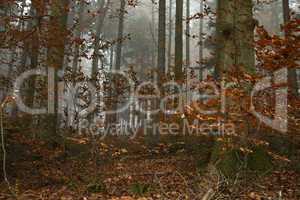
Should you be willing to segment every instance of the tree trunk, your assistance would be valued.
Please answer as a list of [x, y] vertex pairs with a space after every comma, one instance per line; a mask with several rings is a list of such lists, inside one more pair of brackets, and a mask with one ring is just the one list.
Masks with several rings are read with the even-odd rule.
[[[158, 57], [157, 63], [158, 71], [158, 75], [155, 81], [156, 81], [158, 87], [161, 88], [161, 86], [166, 69], [166, 0], [160, 0], [159, 2], [159, 6], [158, 27], [158, 41], [157, 45]], [[150, 123], [152, 123], [152, 127], [148, 129], [146, 134], [148, 135], [146, 142], [150, 145], [152, 146], [158, 144], [159, 138], [159, 131], [156, 127], [155, 125], [160, 123], [160, 112], [158, 112], [155, 116], [153, 116], [154, 120]], [[156, 99], [155, 98], [155, 102], [152, 101], [146, 102], [147, 106], [149, 106], [152, 108], [158, 108], [160, 104], [160, 98]]]
[[114, 69], [113, 68], [114, 60], [114, 46], [111, 46], [110, 49], [110, 70]]
[[[30, 69], [36, 69], [38, 66], [39, 46], [40, 48], [39, 39], [39, 31], [38, 31], [33, 34], [30, 49]], [[28, 85], [28, 91], [27, 106], [29, 107], [33, 107], [34, 105], [35, 86], [36, 81], [35, 77], [30, 77]], [[30, 29], [34, 26], [38, 26], [39, 25], [37, 20], [34, 20], [34, 22], [30, 22], [28, 26], [29, 30]], [[34, 11], [35, 8], [32, 6], [30, 10], [30, 16], [34, 17], [33, 18], [33, 19], [37, 19], [33, 16], [35, 16]], [[33, 120], [31, 115], [30, 124], [33, 125]]]
[[[204, 77], [203, 76], [203, 18], [200, 18], [199, 21], [199, 79], [202, 81]], [[203, 4], [204, 4], [203, 0], [200, 0], [200, 12], [202, 15], [204, 11], [204, 7]]]
[[158, 68], [160, 75], [164, 74], [165, 73], [166, 51], [166, 0], [160, 0], [159, 3], [159, 16], [158, 35]]
[[183, 57], [183, 0], [176, 0], [176, 15], [175, 34], [175, 77], [176, 81], [182, 80], [183, 76], [182, 75]]
[[116, 52], [116, 63], [115, 68], [116, 70], [120, 70], [121, 66], [122, 52], [122, 46], [124, 27], [124, 19], [125, 11], [126, 1], [124, 0], [119, 0], [121, 1], [119, 17], [118, 34], [118, 39], [119, 41], [117, 45]]
[[98, 17], [96, 24], [96, 31], [94, 43], [94, 52], [92, 66], [92, 78], [95, 82], [96, 78], [95, 76], [97, 75], [98, 71], [99, 58], [101, 58], [101, 55], [99, 55], [100, 46], [99, 41], [100, 43], [100, 37], [102, 30], [104, 22], [105, 17], [110, 3], [110, 0], [107, 1], [106, 6], [105, 5], [105, 0], [98, 0], [98, 7], [100, 14]]
[[[125, 9], [126, 5], [126, 0], [121, 0], [120, 3], [119, 17], [118, 32], [118, 42], [116, 48], [116, 57], [115, 70], [117, 70], [117, 71], [121, 69], [122, 51], [123, 42], [124, 26]], [[113, 96], [115, 95], [114, 111], [118, 109], [118, 104], [119, 98], [117, 93], [115, 92], [113, 92]], [[116, 122], [118, 118], [118, 113], [114, 113], [116, 114], [112, 114], [110, 122]], [[115, 89], [116, 88], [119, 86], [115, 85]]]
[[172, 47], [173, 31], [173, 16], [172, 12], [173, 10], [172, 8], [173, 4], [173, 0], [169, 0], [169, 25], [168, 32], [169, 30], [168, 46], [168, 71], [170, 71], [170, 67], [172, 66]]
[[[74, 53], [73, 61], [72, 66], [72, 77], [73, 85], [77, 84], [76, 83], [76, 77], [78, 70], [78, 66], [80, 50], [80, 44], [76, 42], [75, 44]], [[83, 12], [84, 12], [85, 5], [84, 1], [81, 1], [79, 5], [78, 12], [77, 10], [78, 23], [75, 32], [75, 38], [81, 39], [82, 25]]]
[[190, 66], [190, 19], [189, 21], [190, 13], [190, 0], [186, 0], [186, 21], [187, 19], [186, 24], [186, 72], [187, 74]]
[[47, 57], [48, 67], [54, 70], [54, 80], [52, 84], [52, 96], [55, 102], [50, 102], [52, 107], [50, 112], [54, 112], [50, 116], [49, 131], [51, 131], [55, 137], [57, 134], [57, 129], [59, 121], [58, 110], [58, 70], [63, 68], [65, 48], [65, 43], [67, 36], [66, 30], [67, 28], [68, 14], [69, 0], [53, 0], [51, 6], [51, 12], [49, 32], [48, 48], [48, 52]]
[[[252, 9], [253, 9], [252, 0], [238, 0], [228, 1], [218, 0], [217, 17], [217, 56], [216, 75], [216, 79], [220, 81], [229, 79], [229, 72], [241, 69], [245, 70], [248, 72], [254, 72], [255, 66], [255, 57], [253, 45], [254, 39], [254, 23]], [[239, 149], [228, 149], [225, 153], [221, 153], [224, 145], [219, 142], [218, 141], [212, 154], [212, 159], [213, 163], [220, 159], [220, 154], [222, 154], [220, 163], [218, 161], [217, 167], [222, 171], [224, 175], [233, 178], [237, 172], [239, 165], [238, 158], [236, 157], [239, 153]], [[230, 119], [230, 112], [235, 108], [239, 109], [238, 114], [244, 117], [244, 114], [238, 105], [234, 105], [235, 103], [230, 97], [226, 97], [227, 99], [226, 109], [229, 109], [225, 114]], [[249, 130], [246, 128], [239, 133], [241, 135], [242, 143], [246, 144], [245, 140]], [[239, 86], [242, 91], [244, 86]], [[230, 142], [234, 142], [232, 138]]]
[[155, 17], [155, 4], [156, 3], [152, 2], [151, 11], [151, 23], [150, 30], [153, 42], [152, 49], [152, 53], [151, 51], [152, 55], [151, 61], [152, 63], [152, 67], [155, 67], [156, 65], [156, 56], [157, 46], [156, 41], [157, 43], [156, 38], [156, 34], [155, 30], [156, 32], [155, 26], [156, 22]]
[[255, 61], [253, 45], [254, 39], [254, 25], [252, 9], [252, 2], [249, 0], [240, 1], [242, 0], [224, 1], [219, 0], [218, 4], [217, 13], [217, 56], [216, 75], [218, 79], [226, 76], [227, 73], [235, 67], [243, 67], [249, 71], [253, 70]]
[[283, 14], [283, 20], [285, 24], [289, 22], [290, 20], [290, 11], [289, 0], [282, 0]]
[[[288, 76], [289, 83], [290, 89], [290, 93], [293, 97], [297, 97], [299, 96], [297, 80], [297, 69], [289, 69]], [[283, 16], [284, 24], [286, 24], [290, 22], [290, 13], [289, 0], [282, 0], [283, 10]], [[289, 34], [287, 30], [285, 33], [286, 35]]]

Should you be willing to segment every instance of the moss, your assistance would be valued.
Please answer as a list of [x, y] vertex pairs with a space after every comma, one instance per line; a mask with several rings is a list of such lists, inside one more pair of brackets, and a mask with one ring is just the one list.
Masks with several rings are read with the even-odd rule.
[[226, 151], [222, 150], [223, 146], [221, 142], [217, 142], [213, 150], [211, 157], [211, 162], [215, 164], [216, 168], [226, 177], [230, 179], [235, 178], [237, 174], [242, 166], [243, 155], [241, 151], [237, 149], [231, 149]]
[[272, 159], [271, 157], [263, 147], [256, 147], [255, 149], [254, 147], [253, 153], [251, 153], [248, 157], [248, 168], [261, 174], [264, 174], [268, 172], [272, 171], [273, 167]]
[[233, 178], [235, 178], [236, 174], [238, 173], [242, 166], [242, 162], [241, 161], [242, 155], [240, 151], [235, 149], [233, 149], [224, 153], [223, 157], [222, 158], [217, 164], [217, 169], [221, 171], [223, 175], [230, 179]]

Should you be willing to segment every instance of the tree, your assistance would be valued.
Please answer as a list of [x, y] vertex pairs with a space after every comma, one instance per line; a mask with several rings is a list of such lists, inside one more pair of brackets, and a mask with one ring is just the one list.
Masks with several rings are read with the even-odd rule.
[[241, 67], [250, 71], [254, 69], [254, 60], [255, 62], [253, 45], [254, 39], [254, 30], [255, 26], [253, 18], [252, 7], [252, 1], [248, 0], [240, 1], [242, 0], [224, 1], [219, 0], [217, 10], [217, 20], [216, 24], [217, 34], [217, 54], [216, 75], [217, 79], [225, 77], [228, 72], [235, 68], [241, 68]]
[[151, 55], [152, 62], [152, 66], [155, 66], [156, 64], [156, 60], [157, 62], [156, 58], [157, 46], [156, 42], [157, 44], [156, 35], [156, 29], [155, 27], [156, 23], [155, 14], [156, 16], [155, 9], [155, 5], [156, 5], [154, 1], [152, 1], [151, 8], [151, 18], [150, 31], [152, 38], [152, 44], [153, 42], [152, 46], [151, 51], [152, 49], [152, 57]]
[[[289, 69], [288, 78], [289, 82], [290, 90], [292, 96], [297, 97], [299, 96], [297, 80], [297, 69], [293, 68], [291, 69]], [[284, 24], [288, 24], [286, 23], [290, 22], [290, 13], [289, 0], [282, 0], [283, 14]], [[289, 34], [288, 29], [285, 29], [285, 34]]]
[[[36, 31], [31, 38], [29, 51], [30, 65], [30, 69], [36, 69], [38, 66], [38, 61], [40, 44], [39, 31]], [[27, 106], [32, 107], [33, 107], [34, 103], [35, 88], [35, 84], [36, 80], [35, 77], [30, 77], [28, 85], [27, 103]], [[37, 9], [34, 6], [36, 5], [31, 5], [30, 12], [30, 16], [33, 17], [34, 20], [29, 22], [28, 28], [31, 29], [34, 27], [40, 26], [35, 16], [40, 14], [42, 13], [37, 13]], [[25, 48], [24, 51], [25, 51], [29, 50]], [[38, 30], [41, 28], [39, 27], [36, 29]], [[31, 118], [31, 120], [31, 125], [33, 122]]]
[[290, 20], [290, 11], [289, 0], [282, 0], [283, 15], [283, 19], [284, 23], [288, 23]]
[[171, 71], [169, 70], [172, 64], [172, 47], [173, 31], [173, 19], [172, 21], [173, 17], [173, 0], [169, 0], [169, 25], [168, 29], [169, 33], [168, 42], [168, 51], [167, 55], [168, 61], [168, 71]]
[[190, 18], [189, 20], [190, 14], [190, 0], [186, 0], [186, 21], [187, 19], [186, 24], [186, 70], [187, 68], [186, 73], [188, 73], [188, 69], [190, 66]]
[[[75, 30], [75, 34], [74, 34], [76, 41], [79, 40], [79, 41], [81, 40], [82, 28], [83, 15], [85, 8], [85, 3], [84, 1], [80, 1], [78, 10], [77, 11], [77, 19], [78, 23], [76, 28]], [[78, 64], [80, 52], [80, 42], [75, 42], [74, 54], [72, 66], [72, 80], [74, 85], [75, 83], [76, 75], [78, 71]]]
[[160, 74], [164, 74], [165, 73], [166, 57], [166, 0], [160, 0], [159, 3], [159, 10], [158, 35], [158, 69]]
[[[217, 20], [216, 24], [217, 38], [217, 53], [216, 76], [216, 80], [230, 82], [235, 79], [238, 73], [241, 78], [243, 73], [254, 73], [255, 66], [254, 41], [254, 34], [255, 22], [253, 18], [252, 7], [253, 9], [252, 0], [239, 0], [227, 1], [219, 0], [217, 8]], [[238, 149], [227, 147], [225, 143], [217, 142], [214, 150], [212, 154], [212, 162], [215, 163], [222, 157], [217, 166], [226, 177], [234, 177], [239, 167], [239, 162], [236, 156], [239, 151]], [[242, 109], [241, 102], [236, 103], [237, 100], [227, 94], [226, 109], [226, 113], [223, 112], [225, 120], [239, 121], [241, 117], [243, 119], [243, 123], [247, 123], [246, 114]], [[241, 144], [236, 145], [247, 145], [245, 140], [249, 130], [245, 124], [239, 129], [239, 133], [241, 140]], [[242, 91], [247, 89], [245, 85], [240, 85], [240, 80], [235, 87]], [[237, 120], [232, 113], [239, 116], [241, 116]], [[227, 140], [233, 143], [232, 138]]]
[[183, 0], [176, 0], [176, 15], [175, 34], [175, 79], [178, 81], [182, 79], [183, 78], [182, 74], [183, 64]]
[[99, 11], [98, 12], [100, 13], [97, 19], [96, 24], [96, 30], [94, 42], [94, 52], [92, 64], [92, 79], [96, 80], [96, 78], [95, 76], [97, 75], [98, 71], [99, 58], [101, 58], [100, 51], [99, 53], [100, 47], [100, 38], [103, 26], [104, 21], [108, 8], [109, 8], [110, 0], [107, 0], [106, 5], [105, 7], [105, 0], [98, 0], [98, 7]]
[[204, 12], [203, 0], [200, 0], [200, 12], [202, 16], [202, 18], [199, 19], [199, 77], [201, 81], [203, 79], [203, 10]]
[[65, 50], [65, 46], [67, 35], [67, 24], [68, 18], [69, 0], [53, 0], [51, 6], [51, 15], [49, 24], [48, 37], [47, 45], [48, 45], [47, 61], [48, 65], [48, 69], [53, 70], [54, 74], [54, 79], [53, 83], [48, 83], [53, 90], [51, 95], [54, 102], [50, 102], [51, 104], [51, 108], [50, 112], [52, 112], [50, 121], [49, 126], [49, 131], [53, 131], [53, 135], [57, 135], [57, 129], [59, 120], [58, 111], [58, 70], [63, 68]]
[[118, 29], [118, 39], [119, 41], [116, 48], [116, 61], [115, 68], [116, 70], [120, 70], [121, 67], [122, 51], [123, 36], [124, 30], [124, 18], [125, 12], [126, 0], [120, 0], [119, 20]]
[[[166, 0], [159, 0], [159, 4], [158, 29], [158, 41], [157, 46], [158, 56], [157, 61], [158, 73], [157, 80], [153, 80], [157, 82], [158, 86], [161, 86], [166, 69]], [[147, 135], [150, 136], [147, 140], [150, 146], [158, 143], [159, 137], [159, 130], [154, 126], [151, 128], [153, 129], [147, 130]], [[151, 104], [151, 107], [159, 107], [160, 103], [160, 97], [159, 99], [155, 99], [155, 102], [151, 101], [150, 100], [145, 102], [147, 104]], [[154, 116], [154, 121], [157, 123], [161, 122], [160, 121], [160, 113], [159, 113]], [[152, 134], [148, 135], [148, 131], [152, 132]]]
[[[121, 0], [120, 3], [120, 8], [118, 18], [119, 16], [118, 27], [118, 32], [117, 37], [118, 42], [116, 48], [116, 57], [115, 70], [119, 70], [121, 69], [122, 51], [123, 44], [124, 26], [124, 20], [125, 14], [126, 0]], [[114, 109], [117, 110], [118, 108], [118, 103], [119, 97], [118, 99], [118, 94], [116, 94], [115, 101]], [[117, 113], [113, 115], [111, 121], [117, 121]], [[115, 87], [117, 90], [118, 85], [116, 85], [116, 80], [115, 82]]]

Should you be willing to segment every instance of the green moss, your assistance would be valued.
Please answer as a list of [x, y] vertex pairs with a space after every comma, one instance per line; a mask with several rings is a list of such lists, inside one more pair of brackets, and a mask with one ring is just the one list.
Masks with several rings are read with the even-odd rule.
[[268, 172], [272, 171], [273, 167], [272, 159], [271, 157], [263, 147], [256, 147], [255, 149], [254, 147], [253, 153], [249, 154], [248, 159], [248, 168], [261, 174], [264, 174]]
[[239, 149], [223, 150], [223, 142], [216, 142], [211, 157], [211, 161], [217, 168], [220, 172], [228, 178], [235, 178], [237, 173], [241, 170], [245, 170], [246, 169], [254, 171], [260, 174], [265, 174], [272, 171], [273, 167], [272, 158], [265, 149], [261, 146], [254, 147], [252, 150], [253, 152], [249, 154], [245, 154]]
[[242, 165], [242, 158], [243, 156], [240, 150], [235, 149], [225, 150], [227, 151], [222, 150], [223, 146], [223, 142], [216, 142], [214, 146], [214, 148], [211, 155], [211, 161], [221, 173], [229, 179], [234, 178], [239, 171]]
[[236, 174], [238, 173], [242, 166], [242, 161], [241, 163], [242, 157], [242, 153], [238, 150], [233, 149], [224, 153], [224, 154], [220, 160], [217, 164], [217, 169], [221, 171], [223, 175], [224, 175], [228, 178], [235, 178]]

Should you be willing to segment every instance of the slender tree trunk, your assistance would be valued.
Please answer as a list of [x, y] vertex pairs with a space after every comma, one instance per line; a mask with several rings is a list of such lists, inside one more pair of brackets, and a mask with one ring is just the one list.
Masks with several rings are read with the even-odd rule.
[[100, 41], [100, 37], [102, 30], [104, 22], [105, 17], [110, 3], [110, 0], [107, 1], [106, 6], [105, 5], [105, 0], [98, 0], [98, 7], [100, 14], [98, 17], [96, 24], [96, 31], [94, 43], [94, 52], [92, 66], [92, 79], [96, 81], [96, 77], [95, 76], [97, 75], [98, 71], [99, 58], [101, 58], [101, 55], [99, 55]]
[[[94, 86], [98, 85], [97, 84], [97, 77], [99, 70], [99, 59], [101, 62], [101, 66], [103, 66], [103, 63], [101, 59], [100, 51], [100, 47], [101, 35], [105, 18], [108, 8], [109, 8], [110, 0], [107, 0], [106, 4], [105, 5], [105, 0], [98, 0], [98, 9], [100, 14], [99, 15], [96, 22], [96, 30], [94, 42], [94, 52], [92, 64], [92, 73], [91, 75]], [[92, 148], [93, 156], [95, 163], [96, 166], [99, 160], [99, 156], [97, 142], [96, 138], [93, 138], [92, 143]], [[97, 91], [97, 103], [101, 104], [101, 91]], [[99, 111], [97, 110], [94, 112], [90, 113], [90, 120], [92, 124], [95, 116], [95, 112]]]
[[67, 36], [66, 29], [67, 28], [68, 14], [69, 0], [53, 0], [51, 6], [51, 12], [49, 32], [54, 34], [52, 35], [49, 34], [47, 61], [48, 59], [48, 67], [54, 69], [54, 79], [52, 87], [53, 88], [52, 95], [54, 102], [50, 102], [52, 107], [52, 112], [50, 121], [49, 126], [49, 131], [53, 132], [54, 135], [57, 136], [57, 129], [59, 124], [58, 101], [58, 70], [63, 68], [65, 49], [65, 44]]
[[[288, 69], [288, 76], [289, 94], [289, 98], [293, 99], [298, 98], [299, 98], [299, 92], [298, 90], [299, 88], [297, 80], [297, 69], [295, 68], [291, 68], [293, 69]], [[291, 127], [295, 126], [295, 123], [293, 119], [297, 119], [297, 115], [299, 115], [299, 109], [295, 109], [292, 104], [288, 104], [292, 106], [287, 107], [289, 108], [288, 125], [289, 131], [291, 131], [294, 129]], [[290, 22], [290, 11], [289, 0], [282, 0], [283, 10], [283, 18], [284, 24], [286, 24]], [[290, 135], [290, 142], [288, 152], [289, 150], [289, 155], [293, 155], [295, 153], [296, 147], [294, 141], [294, 134], [293, 131]], [[284, 34], [287, 36], [290, 34], [287, 29]]]
[[[107, 0], [105, 4], [105, 0], [98, 0], [98, 12], [100, 13], [97, 19], [96, 24], [96, 30], [94, 42], [94, 51], [92, 65], [92, 73], [91, 75], [92, 81], [95, 87], [97, 84], [97, 77], [99, 70], [99, 59], [101, 62], [101, 68], [103, 68], [103, 64], [100, 53], [100, 47], [101, 35], [103, 27], [106, 14], [110, 4], [110, 0]], [[99, 160], [99, 155], [98, 151], [97, 138], [94, 137], [91, 146], [92, 146], [93, 158], [95, 162], [96, 166]], [[101, 90], [97, 90], [96, 99], [97, 97], [97, 102], [99, 106], [100, 107], [102, 99], [101, 98]], [[91, 113], [90, 114], [89, 118], [91, 123], [95, 122], [94, 121], [95, 113], [96, 112], [100, 111], [97, 108], [97, 110]]]
[[[78, 70], [78, 66], [80, 50], [80, 45], [79, 43], [75, 43], [74, 54], [72, 66], [72, 77], [73, 85], [77, 84], [76, 83], [76, 77]], [[75, 37], [81, 39], [82, 25], [83, 12], [84, 12], [85, 5], [84, 1], [81, 1], [79, 5], [79, 7], [77, 11], [78, 23], [75, 32]]]
[[156, 4], [152, 3], [151, 10], [151, 24], [150, 29], [153, 41], [152, 50], [152, 67], [155, 67], [156, 65], [156, 52], [157, 48], [156, 41], [157, 43], [156, 39], [156, 35], [155, 30], [156, 32], [155, 23], [156, 25], [155, 16], [155, 5]]
[[190, 66], [190, 19], [189, 21], [190, 13], [190, 0], [186, 0], [186, 21], [187, 19], [186, 24], [186, 70], [187, 68], [186, 72], [187, 74]]
[[[100, 14], [97, 19], [96, 24], [96, 30], [94, 42], [94, 51], [92, 65], [92, 73], [91, 75], [92, 81], [95, 87], [97, 84], [97, 77], [99, 70], [99, 66], [98, 68], [99, 63], [99, 59], [101, 62], [101, 66], [103, 66], [102, 58], [102, 55], [100, 55], [100, 47], [101, 35], [103, 27], [106, 14], [110, 4], [110, 0], [107, 0], [105, 5], [105, 0], [98, 0], [98, 9]], [[101, 97], [101, 91], [97, 91], [97, 103], [101, 104], [101, 100], [100, 95]], [[90, 113], [90, 119], [91, 121], [94, 120], [95, 113], [97, 110], [96, 111], [92, 113]]]
[[[116, 50], [116, 59], [115, 70], [119, 70], [121, 69], [122, 51], [123, 42], [124, 26], [125, 9], [126, 5], [126, 0], [120, 0], [120, 8], [119, 15], [118, 34], [118, 38], [116, 38], [120, 41], [117, 43]], [[114, 109], [117, 110], [118, 108], [118, 103], [119, 99], [117, 94], [116, 93]], [[112, 116], [111, 120], [112, 122], [116, 122], [118, 117], [118, 114], [116, 113]], [[117, 89], [117, 86], [116, 87]]]
[[168, 32], [169, 30], [168, 46], [168, 71], [170, 71], [170, 67], [172, 66], [172, 47], [173, 31], [173, 14], [172, 10], [173, 12], [172, 6], [173, 8], [173, 0], [169, 0], [169, 25]]
[[166, 57], [166, 0], [160, 0], [159, 3], [159, 16], [158, 35], [158, 69], [161, 74], [161, 75], [165, 73]]
[[114, 60], [114, 46], [111, 46], [110, 49], [110, 70], [114, 69], [113, 68]]
[[[30, 55], [29, 53], [30, 61], [30, 69], [36, 69], [38, 66], [39, 48], [40, 44], [39, 39], [39, 27], [37, 31], [37, 32], [34, 33], [32, 37], [32, 41], [30, 41], [31, 45], [30, 46]], [[35, 85], [36, 81], [35, 77], [30, 77], [28, 85], [28, 91], [27, 106], [31, 107], [35, 106], [34, 105]], [[39, 26], [38, 22], [39, 21], [35, 20], [34, 21], [29, 23], [28, 28], [32, 30], [33, 26]], [[30, 16], [31, 16], [35, 19], [36, 14], [35, 8], [32, 6], [30, 10]], [[31, 125], [33, 125], [33, 120], [31, 116]]]
[[[203, 76], [203, 18], [200, 18], [199, 21], [199, 79], [202, 81], [204, 77]], [[204, 7], [203, 3], [204, 4], [203, 0], [200, 0], [200, 12], [202, 15], [204, 11]]]
[[285, 24], [289, 22], [290, 20], [290, 11], [289, 0], [282, 0], [283, 14], [283, 20]]
[[[297, 97], [299, 96], [297, 80], [297, 69], [289, 69], [288, 77], [290, 89], [291, 94], [293, 97]], [[283, 16], [284, 24], [286, 24], [290, 22], [290, 13], [289, 0], [282, 0], [283, 10]], [[285, 34], [287, 35], [289, 34], [287, 30], [286, 30]]]
[[124, 25], [124, 19], [125, 11], [126, 1], [124, 0], [119, 0], [121, 1], [120, 8], [119, 18], [118, 33], [118, 39], [119, 41], [117, 45], [116, 54], [116, 64], [115, 68], [116, 70], [120, 70], [121, 66], [122, 54], [122, 50], [123, 42], [122, 44], [123, 39]]
[[[158, 57], [157, 63], [158, 67], [158, 75], [155, 81], [160, 89], [166, 69], [166, 0], [160, 0], [159, 2], [159, 6], [158, 27], [158, 41], [157, 45]], [[149, 145], [154, 145], [158, 143], [159, 139], [159, 131], [155, 126], [151, 126], [153, 127], [147, 130], [148, 139], [147, 141]], [[148, 101], [146, 102], [147, 106], [149, 106], [153, 108], [155, 108], [159, 107], [160, 103], [160, 97], [159, 99], [155, 99], [155, 102]], [[153, 117], [154, 119], [153, 124], [158, 124], [160, 121], [160, 112], [159, 112], [154, 116]], [[151, 134], [149, 135], [149, 131]]]
[[183, 0], [176, 0], [176, 18], [175, 37], [175, 77], [176, 81], [182, 80], [183, 76], [182, 77], [183, 61]]

